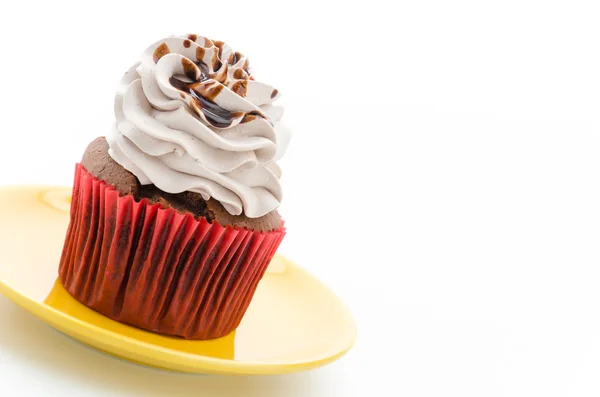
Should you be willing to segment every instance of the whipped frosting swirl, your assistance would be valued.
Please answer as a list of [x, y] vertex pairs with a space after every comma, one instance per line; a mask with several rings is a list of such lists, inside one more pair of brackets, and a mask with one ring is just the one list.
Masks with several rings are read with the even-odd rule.
[[197, 192], [206, 200], [211, 197], [219, 201], [228, 212], [234, 215], [243, 214], [251, 218], [260, 217], [274, 210], [280, 205], [282, 194], [280, 183], [281, 171], [276, 162], [283, 156], [291, 136], [290, 132], [281, 122], [284, 108], [272, 105], [281, 95], [271, 86], [254, 80], [248, 60], [243, 54], [234, 51], [225, 43], [192, 34], [185, 36], [173, 36], [156, 42], [143, 53], [140, 61], [131, 67], [122, 79], [115, 98], [116, 129], [107, 137], [110, 157], [135, 175], [143, 185], [153, 184], [166, 193]]

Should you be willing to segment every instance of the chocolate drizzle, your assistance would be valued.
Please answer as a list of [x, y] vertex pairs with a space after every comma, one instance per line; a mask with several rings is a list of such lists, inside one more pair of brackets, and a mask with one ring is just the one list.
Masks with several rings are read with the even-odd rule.
[[[237, 119], [241, 123], [246, 123], [261, 118], [273, 125], [272, 121], [260, 110], [256, 110], [248, 112], [227, 110], [216, 103], [216, 97], [227, 87], [234, 93], [243, 98], [247, 96], [248, 82], [254, 80], [249, 71], [249, 61], [239, 52], [230, 52], [226, 60], [222, 58], [225, 45], [222, 41], [213, 41], [204, 37], [204, 47], [200, 44], [195, 51], [196, 60], [194, 62], [188, 58], [182, 58], [183, 75], [170, 77], [170, 84], [179, 91], [182, 99], [190, 98], [189, 105], [197, 114], [202, 116], [212, 126], [218, 128], [229, 128]], [[155, 50], [154, 57], [155, 62], [171, 51], [164, 42]], [[183, 44], [185, 48], [191, 47], [191, 42], [197, 42], [198, 35], [188, 35], [187, 39], [183, 38]], [[278, 94], [278, 90], [272, 89], [271, 98], [275, 98]], [[209, 60], [205, 58], [208, 51], [213, 51]], [[233, 67], [233, 74], [227, 71]]]
[[197, 47], [196, 50], [196, 59], [198, 63], [200, 63], [204, 64], [204, 63], [203, 59], [205, 55], [206, 49], [202, 47]]
[[234, 78], [239, 80], [247, 78], [247, 75], [243, 69], [236, 69], [233, 75]]
[[235, 65], [238, 61], [238, 60], [242, 58], [242, 55], [238, 52], [237, 51], [229, 55], [229, 63], [231, 66]]
[[215, 97], [223, 90], [224, 86], [220, 84], [216, 85], [211, 85], [207, 88], [203, 84], [195, 82], [190, 84], [175, 77], [171, 77], [170, 82], [173, 87], [190, 95], [192, 100], [192, 107], [197, 111], [201, 111], [204, 115], [207, 121], [212, 125], [218, 128], [225, 128], [230, 127], [234, 120], [242, 117], [243, 112], [232, 112], [221, 107], [214, 102]]
[[247, 88], [247, 84], [248, 84], [247, 80], [240, 80], [233, 84], [231, 88], [232, 91], [238, 95], [242, 97], [246, 97]]
[[218, 48], [218, 57], [221, 58], [222, 56], [224, 43], [221, 41], [214, 41], [214, 45]]
[[210, 81], [198, 82], [186, 82], [176, 77], [171, 77], [170, 82], [173, 87], [189, 95], [192, 99], [191, 106], [198, 112], [202, 112], [208, 122], [213, 126], [219, 128], [227, 128], [231, 126], [234, 120], [242, 118], [241, 123], [246, 123], [259, 118], [265, 118], [271, 125], [272, 123], [262, 112], [256, 111], [247, 112], [237, 111], [231, 111], [223, 108], [215, 103], [215, 99], [221, 92], [225, 88], [222, 84], [215, 82], [211, 84]]
[[[264, 117], [261, 113], [256, 111], [252, 111], [244, 115], [243, 119], [242, 119], [241, 123], [246, 123], [255, 120], [255, 119], [260, 117]], [[272, 124], [270, 121], [269, 119], [270, 124]]]
[[[182, 64], [184, 72], [184, 73], [190, 80], [195, 81], [198, 79], [197, 72], [198, 71], [196, 65], [188, 59], [186, 58], [182, 58]], [[200, 78], [201, 78], [205, 76], [200, 76]]]
[[218, 53], [213, 53], [213, 56], [211, 61], [213, 70], [220, 70], [223, 65], [220, 59], [220, 56], [221, 50], [219, 50], [219, 55], [216, 54]]
[[189, 89], [189, 93], [196, 104], [202, 111], [207, 120], [214, 126], [218, 128], [225, 128], [230, 127], [234, 120], [240, 118], [243, 114], [243, 112], [232, 112], [221, 107], [214, 102], [215, 97], [223, 90], [224, 86], [219, 84], [205, 90], [204, 90], [202, 85], [192, 85]]
[[165, 55], [169, 54], [170, 50], [166, 43], [161, 43], [156, 49], [153, 55], [153, 59], [155, 63], [159, 63], [157, 62]]

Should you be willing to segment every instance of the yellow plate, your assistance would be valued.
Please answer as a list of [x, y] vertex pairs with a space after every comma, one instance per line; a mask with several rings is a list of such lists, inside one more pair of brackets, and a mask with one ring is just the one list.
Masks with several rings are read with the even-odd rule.
[[80, 304], [65, 291], [57, 280], [58, 263], [69, 218], [70, 188], [32, 186], [0, 188], [0, 290], [11, 299], [56, 329], [95, 348], [137, 363], [170, 370], [193, 373], [262, 374], [287, 373], [311, 369], [330, 363], [345, 354], [353, 345], [356, 335], [355, 321], [342, 302], [321, 283], [297, 266], [280, 256], [276, 256], [259, 286], [252, 302], [239, 328], [226, 337], [209, 341], [191, 341], [159, 335], [115, 322]]

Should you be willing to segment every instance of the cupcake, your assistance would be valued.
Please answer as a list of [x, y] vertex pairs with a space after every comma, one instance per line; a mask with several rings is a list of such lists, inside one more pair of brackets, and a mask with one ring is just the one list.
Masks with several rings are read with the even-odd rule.
[[68, 292], [82, 304], [116, 321], [162, 334], [192, 339], [212, 339], [228, 335], [238, 327], [267, 268], [285, 234], [284, 223], [277, 210], [282, 199], [278, 161], [284, 153], [291, 133], [282, 123], [283, 109], [273, 103], [281, 96], [273, 86], [255, 80], [246, 57], [222, 42], [191, 34], [165, 38], [149, 47], [123, 77], [116, 93], [114, 128], [89, 144], [80, 163], [76, 165], [69, 224], [59, 267], [59, 280]]

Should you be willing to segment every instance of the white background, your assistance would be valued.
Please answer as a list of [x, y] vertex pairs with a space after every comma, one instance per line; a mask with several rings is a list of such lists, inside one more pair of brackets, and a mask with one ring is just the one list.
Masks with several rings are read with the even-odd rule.
[[71, 183], [73, 168], [88, 142], [111, 127], [113, 90], [124, 71], [148, 45], [168, 34], [192, 32], [224, 40], [250, 57], [256, 76], [276, 86], [285, 95], [287, 123], [296, 131], [283, 165], [285, 199], [281, 209], [290, 230], [280, 251], [325, 281], [346, 301], [357, 319], [360, 334], [355, 348], [341, 360], [322, 369], [291, 376], [240, 378], [184, 376], [147, 369], [109, 358], [60, 335], [0, 296], [0, 395], [65, 396], [388, 396], [590, 396], [600, 394], [600, 155], [600, 12], [594, 1], [273, 1], [178, 1], [54, 2], [2, 2], [0, 6], [0, 183]]

